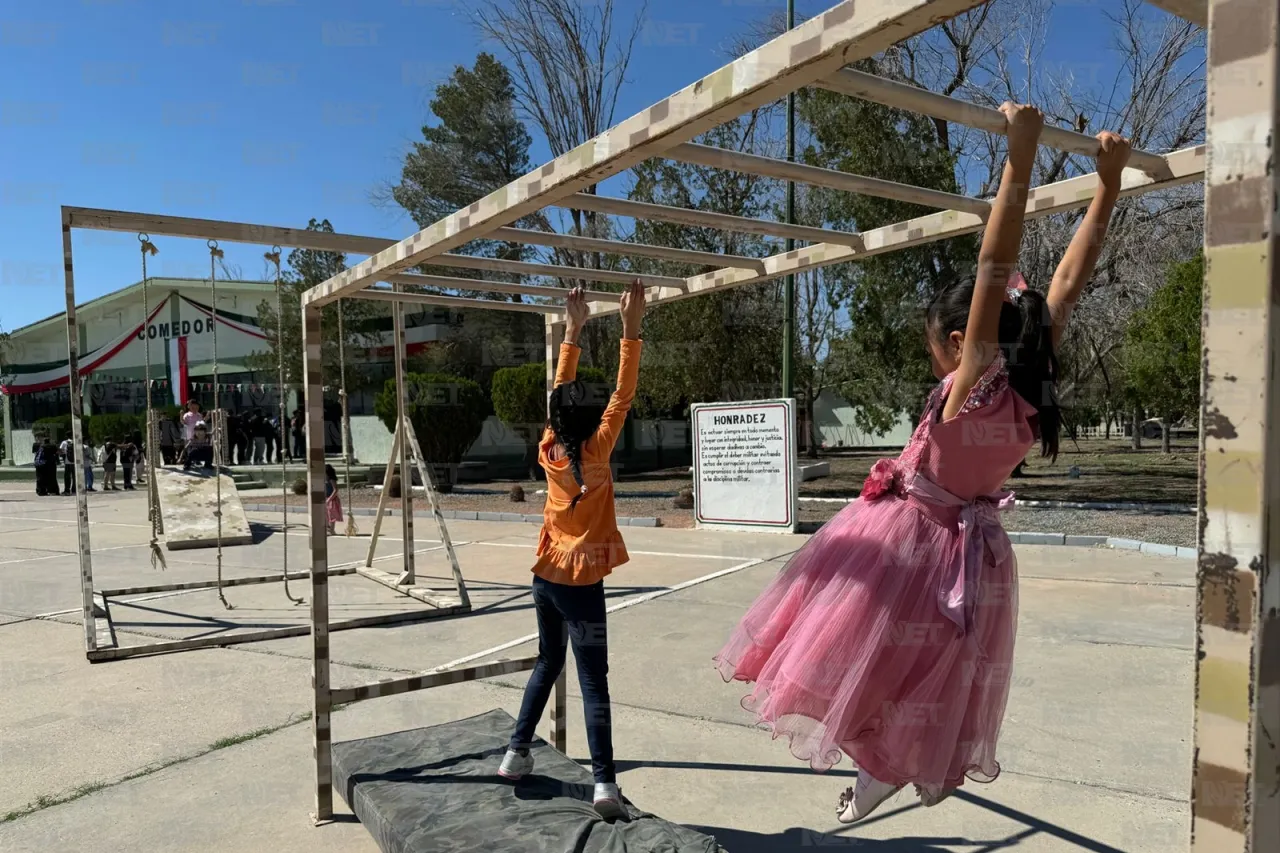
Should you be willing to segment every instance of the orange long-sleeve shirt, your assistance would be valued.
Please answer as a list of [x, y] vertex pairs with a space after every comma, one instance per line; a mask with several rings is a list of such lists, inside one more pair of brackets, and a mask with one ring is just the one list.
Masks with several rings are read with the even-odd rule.
[[[531, 571], [546, 580], [567, 585], [588, 585], [596, 583], [629, 560], [616, 520], [613, 482], [610, 459], [635, 396], [641, 351], [641, 341], [623, 339], [616, 387], [596, 433], [582, 445], [582, 475], [588, 490], [570, 511], [570, 503], [581, 491], [573, 476], [569, 460], [562, 455], [552, 458], [556, 440], [550, 429], [546, 430], [539, 447], [539, 461], [547, 476], [547, 496], [537, 552], [538, 560]], [[561, 347], [555, 382], [556, 386], [576, 379], [580, 348], [565, 342]]]

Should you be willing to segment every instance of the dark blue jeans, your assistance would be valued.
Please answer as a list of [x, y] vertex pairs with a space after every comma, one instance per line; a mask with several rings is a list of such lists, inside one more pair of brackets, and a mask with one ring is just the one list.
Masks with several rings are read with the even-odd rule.
[[532, 591], [539, 629], [539, 648], [538, 659], [526, 688], [516, 729], [511, 739], [511, 749], [526, 749], [530, 746], [556, 681], [565, 665], [568, 645], [572, 645], [577, 664], [580, 688], [583, 696], [588, 744], [592, 759], [594, 776], [597, 783], [614, 783], [616, 779], [611, 730], [611, 714], [607, 675], [608, 659], [605, 600], [603, 582], [588, 586], [571, 586], [554, 583], [535, 576]]

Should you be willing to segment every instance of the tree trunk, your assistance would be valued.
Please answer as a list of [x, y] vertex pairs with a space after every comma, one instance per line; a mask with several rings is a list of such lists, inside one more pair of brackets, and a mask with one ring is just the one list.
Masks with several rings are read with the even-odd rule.
[[807, 458], [814, 459], [818, 458], [818, 433], [816, 428], [814, 408], [815, 409], [813, 393], [807, 393], [804, 406], [805, 412], [807, 443], [807, 449], [806, 454]]
[[1132, 449], [1139, 450], [1142, 448], [1141, 422], [1140, 412], [1138, 408], [1134, 407], [1132, 411]]
[[1171, 432], [1172, 428], [1171, 419], [1166, 417], [1162, 419], [1161, 428], [1162, 426], [1161, 439], [1161, 453], [1168, 455], [1171, 451]]
[[1111, 436], [1112, 420], [1112, 415], [1108, 412], [1104, 419], [1104, 438], [1109, 441]]

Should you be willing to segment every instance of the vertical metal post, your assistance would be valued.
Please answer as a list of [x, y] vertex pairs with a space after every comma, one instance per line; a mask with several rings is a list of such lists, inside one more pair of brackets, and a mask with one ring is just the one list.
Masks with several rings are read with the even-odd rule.
[[302, 309], [304, 360], [309, 508], [309, 541], [311, 553], [311, 593], [310, 600], [313, 706], [312, 713], [313, 749], [316, 776], [314, 821], [319, 822], [330, 819], [333, 815], [329, 625], [327, 525], [325, 495], [325, 432], [323, 387], [321, 309], [304, 305]]
[[14, 467], [16, 464], [13, 438], [11, 404], [11, 396], [8, 394], [2, 394], [3, 406], [3, 419], [5, 447], [7, 451], [7, 455], [5, 461], [6, 467]]
[[[566, 726], [566, 703], [567, 693], [566, 668], [562, 669], [555, 683], [549, 714], [550, 743], [559, 751], [565, 752], [567, 747]], [[545, 322], [546, 335], [545, 340], [546, 387], [548, 398], [554, 387], [559, 350], [565, 336], [565, 325], [560, 318], [548, 316]]]
[[384, 516], [389, 498], [391, 482], [395, 471], [396, 461], [399, 457], [399, 451], [403, 430], [403, 422], [398, 419], [384, 472], [383, 486], [379, 498], [366, 560], [365, 567], [372, 567], [373, 562]]
[[[64, 264], [67, 344], [68, 343], [69, 398], [72, 420], [73, 457], [75, 461], [77, 524], [77, 548], [79, 561], [86, 653], [97, 649], [95, 610], [93, 596], [92, 564], [87, 495], [85, 491], [83, 448], [83, 426], [82, 391], [79, 370], [79, 335], [76, 313], [72, 252], [71, 224], [65, 206], [62, 210], [62, 235]], [[143, 326], [145, 334], [146, 319], [144, 315]]]
[[[393, 315], [394, 362], [398, 416], [401, 439], [399, 443], [399, 470], [401, 485], [402, 513], [402, 540], [404, 557], [403, 570], [397, 582], [403, 585], [413, 585], [416, 581], [412, 497], [412, 470], [409, 463], [409, 442], [405, 440], [409, 418], [405, 376], [406, 342], [402, 302], [395, 302], [392, 309]], [[400, 290], [400, 285], [393, 285], [394, 290]]]
[[[793, 358], [796, 346], [795, 274], [788, 274], [785, 279], [784, 292], [783, 348], [782, 361], [782, 398], [791, 398], [794, 394]], [[795, 95], [793, 91], [787, 95], [787, 161], [795, 162]], [[787, 181], [786, 224], [795, 224], [796, 187], [794, 181]], [[787, 0], [787, 29], [791, 30], [795, 25], [794, 0]], [[795, 239], [788, 237], [786, 241], [786, 252], [795, 250]]]
[[1280, 270], [1276, 238], [1278, 178], [1275, 170], [1277, 133], [1280, 128], [1280, 9], [1274, 0], [1226, 0], [1209, 4], [1209, 29], [1205, 251], [1201, 433], [1200, 530], [1197, 594], [1196, 709], [1192, 804], [1192, 853], [1259, 853], [1280, 850], [1280, 570], [1280, 367], [1276, 362], [1280, 331]]

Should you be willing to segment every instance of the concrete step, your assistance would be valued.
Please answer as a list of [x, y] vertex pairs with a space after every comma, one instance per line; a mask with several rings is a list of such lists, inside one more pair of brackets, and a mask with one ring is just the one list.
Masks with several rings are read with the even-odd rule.
[[269, 488], [269, 484], [265, 482], [257, 480], [236, 480], [236, 487], [238, 491], [247, 491], [264, 490]]

